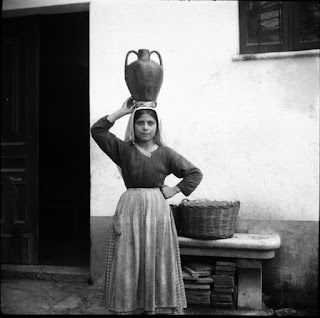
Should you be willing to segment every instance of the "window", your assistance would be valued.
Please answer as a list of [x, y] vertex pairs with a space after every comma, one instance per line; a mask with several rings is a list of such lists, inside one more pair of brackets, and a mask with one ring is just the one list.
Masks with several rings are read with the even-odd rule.
[[296, 51], [320, 48], [319, 22], [320, 20], [320, 3], [317, 1], [245, 1], [239, 0], [240, 41], [240, 54], [273, 52]]

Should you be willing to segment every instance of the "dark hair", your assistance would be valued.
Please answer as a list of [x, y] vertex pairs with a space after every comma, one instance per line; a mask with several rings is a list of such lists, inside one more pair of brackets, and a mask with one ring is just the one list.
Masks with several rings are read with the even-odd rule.
[[135, 112], [134, 119], [134, 124], [138, 118], [144, 114], [148, 114], [154, 118], [157, 124], [157, 128], [158, 126], [158, 120], [157, 115], [155, 111], [151, 109], [140, 109]]

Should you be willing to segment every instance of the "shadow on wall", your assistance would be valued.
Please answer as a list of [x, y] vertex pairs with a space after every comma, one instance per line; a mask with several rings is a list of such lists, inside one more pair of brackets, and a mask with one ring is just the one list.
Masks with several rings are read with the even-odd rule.
[[290, 307], [299, 308], [309, 308], [313, 309], [318, 308], [318, 282], [319, 242], [319, 222], [313, 221], [291, 221], [245, 220], [239, 219], [237, 227], [246, 229], [249, 233], [265, 234], [276, 233], [281, 236], [281, 246], [276, 252], [275, 258], [263, 261], [263, 293], [266, 297], [266, 305], [273, 309]]

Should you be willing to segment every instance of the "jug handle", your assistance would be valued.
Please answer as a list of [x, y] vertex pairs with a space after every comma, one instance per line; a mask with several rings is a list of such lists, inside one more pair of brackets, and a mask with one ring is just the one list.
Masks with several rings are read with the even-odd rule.
[[160, 53], [157, 51], [151, 51], [150, 53], [150, 57], [152, 53], [156, 53], [158, 56], [160, 63], [161, 66], [163, 66], [162, 59]]
[[136, 51], [132, 50], [128, 51], [128, 53], [126, 54], [125, 63], [125, 68], [127, 65], [128, 56], [131, 54], [129, 53], [135, 53], [137, 56], [138, 58], [138, 53]]

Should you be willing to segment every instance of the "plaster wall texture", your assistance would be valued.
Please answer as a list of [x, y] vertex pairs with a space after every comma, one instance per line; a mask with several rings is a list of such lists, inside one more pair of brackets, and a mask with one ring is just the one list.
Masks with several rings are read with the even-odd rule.
[[[127, 51], [143, 48], [160, 51], [164, 66], [164, 81], [158, 99], [158, 108], [163, 120], [167, 143], [203, 170], [204, 180], [189, 199], [206, 198], [214, 200], [241, 200], [240, 217], [249, 219], [318, 221], [319, 214], [319, 56], [243, 61], [233, 61], [232, 57], [239, 53], [238, 1], [118, 1], [90, 0], [90, 101], [91, 123], [119, 108], [129, 95], [124, 78], [124, 62]], [[124, 184], [114, 164], [91, 139], [91, 216], [113, 216], [118, 199], [125, 189]], [[122, 139], [128, 119], [122, 117], [111, 131]], [[165, 182], [172, 187], [180, 180], [171, 175]], [[180, 194], [171, 199], [169, 203], [178, 203], [185, 197]]]

